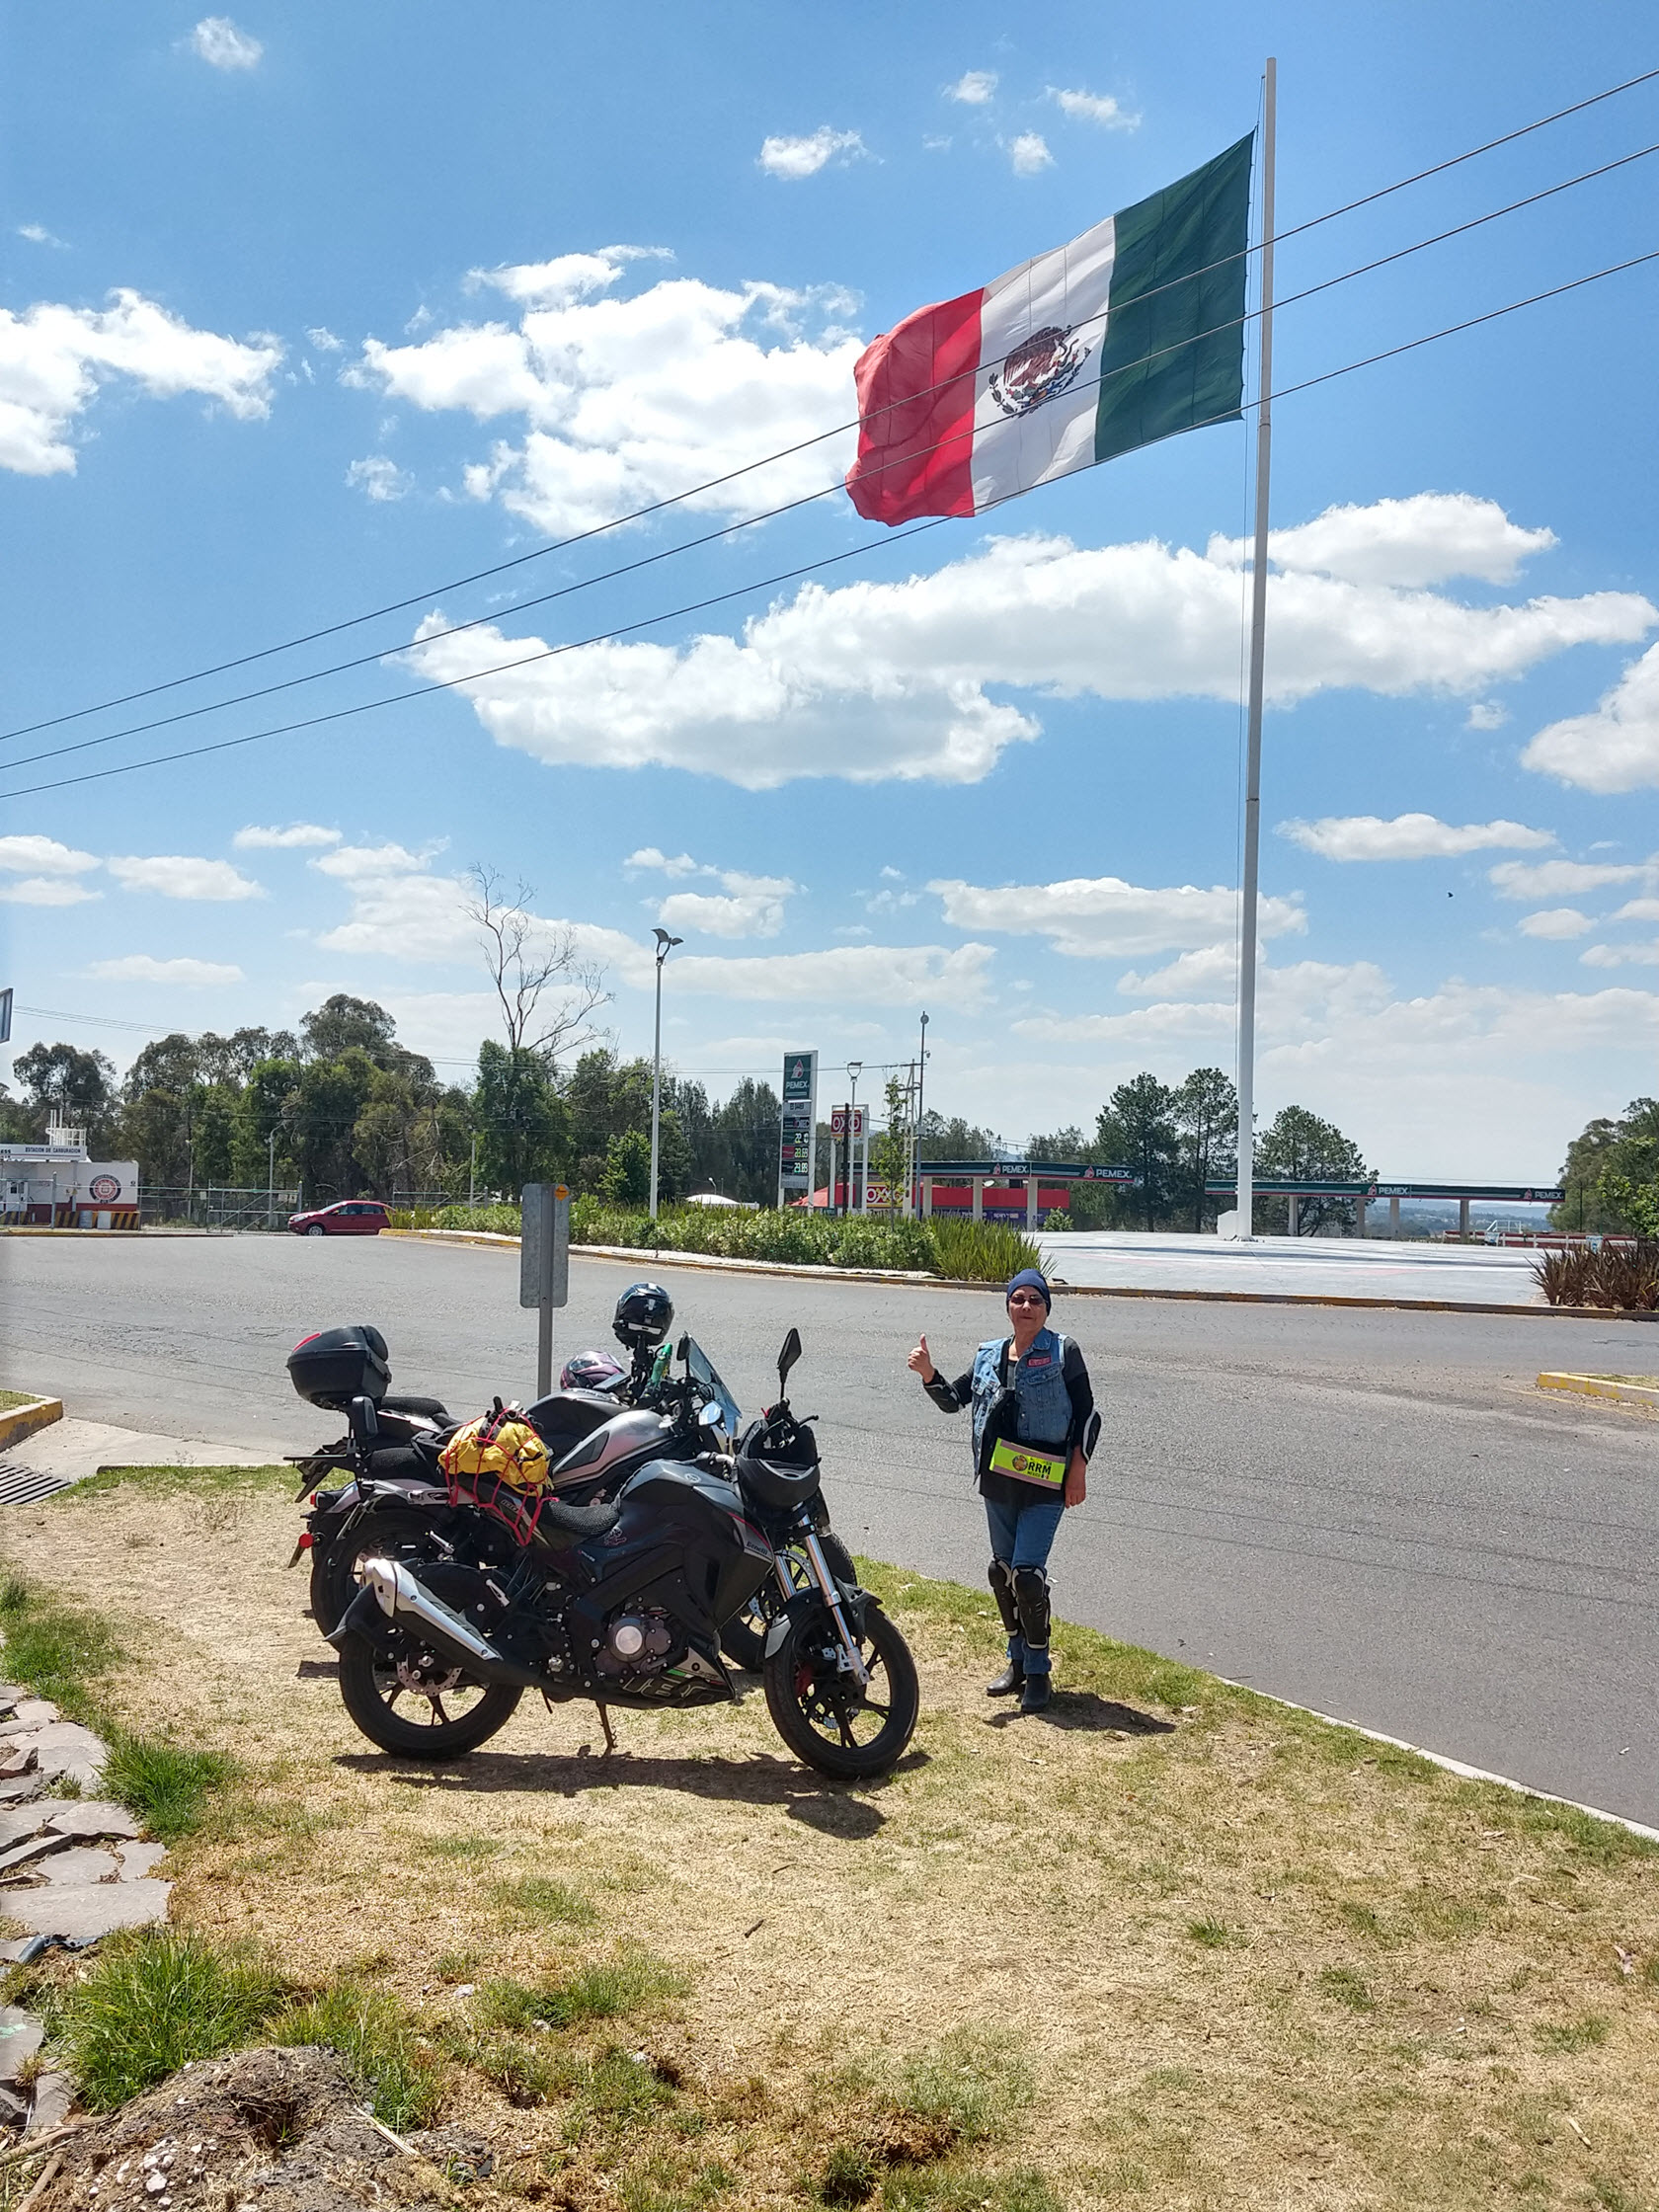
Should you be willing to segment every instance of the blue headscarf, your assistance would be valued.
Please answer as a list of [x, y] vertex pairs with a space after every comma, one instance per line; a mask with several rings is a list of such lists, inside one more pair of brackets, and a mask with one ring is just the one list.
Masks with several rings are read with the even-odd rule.
[[1052, 1295], [1046, 1279], [1037, 1268], [1027, 1268], [1016, 1273], [1006, 1285], [1005, 1300], [1018, 1288], [1034, 1289], [1040, 1293], [1046, 1309], [1052, 1309]]

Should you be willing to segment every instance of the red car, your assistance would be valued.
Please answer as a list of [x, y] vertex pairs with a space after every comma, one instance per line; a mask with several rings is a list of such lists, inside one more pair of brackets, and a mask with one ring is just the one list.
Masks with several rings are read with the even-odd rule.
[[316, 1236], [328, 1234], [375, 1234], [390, 1225], [387, 1208], [378, 1201], [359, 1200], [336, 1203], [321, 1209], [297, 1213], [289, 1217], [287, 1226], [295, 1233]]

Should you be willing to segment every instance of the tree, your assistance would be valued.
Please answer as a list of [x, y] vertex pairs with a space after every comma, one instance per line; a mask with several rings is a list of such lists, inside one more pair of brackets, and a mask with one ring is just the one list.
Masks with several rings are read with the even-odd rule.
[[722, 1192], [737, 1199], [768, 1205], [775, 1203], [782, 1109], [777, 1095], [768, 1083], [745, 1076], [714, 1114], [713, 1124], [718, 1163], [715, 1178]]
[[23, 1144], [41, 1141], [34, 1133], [41, 1126], [27, 1107], [11, 1097], [8, 1085], [0, 1080], [0, 1143]]
[[514, 1200], [526, 1183], [557, 1179], [566, 1166], [570, 1144], [570, 1116], [554, 1086], [547, 1060], [541, 1053], [521, 1047], [507, 1047], [492, 1039], [481, 1043], [478, 1060], [479, 1077], [473, 1110], [479, 1137], [479, 1167], [485, 1185]]
[[908, 1207], [909, 1194], [910, 1144], [910, 1093], [907, 1084], [897, 1075], [890, 1075], [886, 1083], [885, 1104], [886, 1126], [872, 1146], [871, 1159], [872, 1177], [886, 1184], [889, 1194], [888, 1214], [895, 1218]]
[[[611, 995], [604, 988], [602, 966], [582, 959], [574, 931], [540, 919], [528, 911], [536, 891], [520, 878], [510, 890], [500, 873], [482, 862], [468, 870], [471, 892], [462, 908], [477, 930], [486, 965], [501, 1005], [510, 1050], [539, 1051], [551, 1062], [562, 1052], [574, 1051], [588, 1038], [590, 1018]], [[543, 1003], [554, 986], [559, 995]]]
[[1219, 1068], [1207, 1067], [1194, 1070], [1174, 1092], [1174, 1118], [1180, 1141], [1179, 1182], [1182, 1205], [1190, 1209], [1194, 1231], [1203, 1230], [1206, 1214], [1220, 1211], [1219, 1203], [1207, 1195], [1207, 1184], [1235, 1173], [1238, 1100], [1234, 1083]]
[[121, 1095], [128, 1104], [135, 1103], [151, 1090], [161, 1089], [184, 1098], [203, 1078], [195, 1041], [185, 1033], [175, 1032], [145, 1044], [136, 1055], [121, 1085]]
[[[1256, 1146], [1255, 1167], [1262, 1177], [1296, 1180], [1365, 1181], [1373, 1174], [1358, 1147], [1334, 1126], [1302, 1107], [1291, 1104], [1280, 1111]], [[1355, 1223], [1355, 1203], [1352, 1198], [1307, 1196], [1299, 1200], [1299, 1233], [1313, 1234], [1331, 1221], [1346, 1228]], [[1268, 1197], [1256, 1201], [1255, 1225], [1283, 1230], [1288, 1224], [1288, 1199]]]
[[358, 1116], [373, 1096], [376, 1066], [364, 1048], [353, 1045], [331, 1061], [312, 1061], [301, 1068], [290, 1105], [292, 1148], [310, 1205], [356, 1196], [364, 1178], [354, 1153], [353, 1139]]
[[229, 1085], [214, 1083], [198, 1090], [190, 1102], [189, 1115], [193, 1166], [192, 1181], [197, 1184], [228, 1184], [232, 1181], [234, 1137], [236, 1124], [237, 1094]]
[[1642, 1096], [1631, 1101], [1622, 1117], [1594, 1119], [1569, 1146], [1561, 1177], [1566, 1199], [1551, 1210], [1550, 1223], [1557, 1228], [1590, 1232], [1640, 1232], [1650, 1204], [1659, 1205], [1659, 1101]]
[[1115, 1088], [1097, 1123], [1097, 1143], [1104, 1157], [1136, 1171], [1137, 1185], [1123, 1203], [1141, 1218], [1142, 1225], [1149, 1231], [1170, 1215], [1174, 1201], [1175, 1174], [1180, 1146], [1175, 1117], [1175, 1093], [1146, 1071]]
[[117, 1102], [114, 1066], [102, 1052], [84, 1052], [66, 1043], [39, 1044], [13, 1061], [13, 1074], [24, 1086], [28, 1105], [41, 1118], [57, 1125], [86, 1128], [90, 1149], [98, 1151], [112, 1130]]
[[398, 1050], [395, 1043], [395, 1020], [379, 1003], [336, 992], [320, 1008], [306, 1014], [300, 1023], [304, 1055], [313, 1062], [337, 1062], [352, 1049], [361, 1051], [375, 1066], [388, 1066]]
[[610, 1140], [600, 1181], [601, 1194], [617, 1205], [639, 1207], [649, 1204], [650, 1172], [650, 1143], [648, 1135], [632, 1129]]

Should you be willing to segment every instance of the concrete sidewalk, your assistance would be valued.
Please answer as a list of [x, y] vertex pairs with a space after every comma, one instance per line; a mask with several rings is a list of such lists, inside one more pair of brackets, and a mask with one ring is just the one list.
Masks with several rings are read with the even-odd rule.
[[1528, 1250], [1474, 1245], [1440, 1245], [1352, 1238], [1262, 1236], [1245, 1245], [1207, 1235], [1089, 1230], [1040, 1236], [1046, 1269], [1054, 1279], [1081, 1288], [1254, 1297], [1527, 1309], [1547, 1309], [1533, 1272], [1534, 1254]]
[[198, 1442], [97, 1422], [66, 1418], [25, 1439], [5, 1455], [5, 1464], [64, 1483], [89, 1476], [105, 1466], [169, 1465], [264, 1465], [272, 1463], [273, 1454], [220, 1444]]

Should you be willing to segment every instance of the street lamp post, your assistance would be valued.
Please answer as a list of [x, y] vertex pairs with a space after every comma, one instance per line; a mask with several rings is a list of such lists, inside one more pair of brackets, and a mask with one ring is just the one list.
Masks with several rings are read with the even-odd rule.
[[846, 1064], [850, 1089], [847, 1135], [847, 1160], [845, 1214], [856, 1212], [854, 1175], [855, 1171], [857, 1119], [856, 1104], [856, 1083], [863, 1066], [861, 1060]]
[[656, 956], [656, 999], [652, 1108], [649, 1217], [654, 1221], [659, 1217], [659, 1186], [661, 1082], [661, 1024], [663, 968], [670, 951], [683, 942], [659, 925], [654, 932], [658, 942]]

